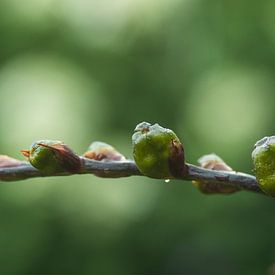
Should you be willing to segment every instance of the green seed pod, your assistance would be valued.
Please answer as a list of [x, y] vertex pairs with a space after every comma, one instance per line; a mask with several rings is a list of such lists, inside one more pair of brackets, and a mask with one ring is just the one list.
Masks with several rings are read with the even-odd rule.
[[142, 122], [136, 126], [135, 131], [132, 137], [133, 149], [133, 156], [139, 170], [146, 176], [154, 178], [163, 178], [165, 179], [181, 177], [186, 171], [184, 152], [183, 147], [179, 139], [172, 130], [164, 128], [157, 124], [152, 125], [146, 122]]
[[257, 142], [255, 145], [255, 149], [252, 153], [252, 157], [254, 165], [254, 168], [257, 180], [260, 187], [266, 194], [275, 197], [275, 136], [270, 137], [265, 137]]
[[23, 150], [21, 151], [24, 156], [28, 158], [29, 162], [36, 168], [42, 172], [46, 174], [51, 174], [55, 173], [68, 171], [69, 172], [76, 173], [81, 170], [82, 164], [80, 157], [75, 154], [70, 148], [61, 141], [47, 140], [39, 140], [41, 141], [34, 142], [31, 146], [30, 150]]
[[108, 144], [103, 142], [95, 141], [89, 147], [87, 152], [85, 152], [83, 156], [86, 158], [87, 158], [99, 161], [123, 161], [127, 159], [113, 147], [112, 146]]
[[[237, 187], [233, 186], [231, 186], [221, 183], [217, 183], [209, 181], [193, 181], [193, 185], [197, 187], [202, 193], [207, 194], [231, 194], [241, 190]], [[201, 157], [198, 161], [201, 167], [206, 169], [224, 171], [233, 171], [231, 167], [226, 164], [220, 157], [215, 154], [208, 154], [210, 155], [205, 155]]]

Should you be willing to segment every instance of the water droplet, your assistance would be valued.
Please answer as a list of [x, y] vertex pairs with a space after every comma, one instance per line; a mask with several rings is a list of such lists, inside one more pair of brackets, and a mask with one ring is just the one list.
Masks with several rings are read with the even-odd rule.
[[165, 179], [165, 183], [169, 183], [170, 181], [170, 179]]

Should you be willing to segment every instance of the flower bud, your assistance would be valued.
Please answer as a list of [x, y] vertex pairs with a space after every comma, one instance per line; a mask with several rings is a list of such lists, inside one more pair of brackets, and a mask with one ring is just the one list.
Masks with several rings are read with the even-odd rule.
[[[213, 182], [203, 180], [205, 181], [193, 181], [193, 183], [202, 193], [207, 194], [231, 194], [241, 190], [238, 187], [226, 185], [227, 184]], [[233, 171], [231, 167], [226, 164], [222, 159], [215, 154], [210, 154], [208, 155], [202, 156], [198, 161], [201, 167], [206, 169], [224, 171]]]
[[269, 137], [265, 137], [257, 142], [255, 145], [255, 149], [252, 153], [252, 157], [254, 165], [254, 169], [257, 180], [260, 187], [266, 194], [275, 197], [275, 136], [271, 136]]
[[137, 166], [141, 173], [149, 177], [156, 178], [164, 178], [164, 179], [181, 177], [186, 172], [184, 153], [183, 147], [179, 139], [172, 130], [164, 128], [157, 124], [152, 125], [146, 122], [142, 122], [136, 126], [135, 131], [132, 137], [133, 149], [133, 156]]
[[103, 142], [95, 141], [89, 147], [87, 152], [85, 152], [83, 156], [86, 158], [87, 158], [99, 161], [123, 161], [127, 159], [113, 147], [112, 146], [108, 144]]
[[31, 146], [30, 150], [23, 150], [21, 151], [24, 156], [28, 158], [29, 162], [36, 168], [42, 172], [46, 174], [51, 174], [61, 172], [66, 172], [64, 171], [75, 173], [79, 172], [81, 170], [82, 164], [80, 157], [75, 154], [70, 148], [61, 141], [47, 140], [39, 140], [41, 141], [34, 142]]

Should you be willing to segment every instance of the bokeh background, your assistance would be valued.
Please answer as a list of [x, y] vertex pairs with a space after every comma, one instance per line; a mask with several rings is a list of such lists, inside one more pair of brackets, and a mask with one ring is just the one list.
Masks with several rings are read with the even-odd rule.
[[[188, 161], [194, 164], [201, 155], [215, 152], [236, 170], [252, 173], [251, 152], [256, 141], [264, 136], [275, 134], [274, 114], [275, 90], [275, 3], [271, 0], [262, 1], [172, 0], [147, 1], [143, 0], [81, 0], [77, 1], [67, 0], [0, 0], [0, 153], [20, 158], [20, 149], [27, 149], [33, 141], [45, 138], [63, 140], [81, 155], [92, 141], [100, 140], [111, 144], [131, 158], [131, 135], [136, 124], [142, 121], [157, 122], [174, 130], [184, 142]], [[274, 274], [275, 252], [275, 204], [273, 199], [243, 191], [230, 196], [202, 195], [190, 182], [176, 181], [167, 182], [141, 177], [134, 177], [122, 179], [102, 179], [87, 175], [59, 178], [34, 179], [0, 185], [0, 275], [93, 274], [107, 275], [172, 274]]]

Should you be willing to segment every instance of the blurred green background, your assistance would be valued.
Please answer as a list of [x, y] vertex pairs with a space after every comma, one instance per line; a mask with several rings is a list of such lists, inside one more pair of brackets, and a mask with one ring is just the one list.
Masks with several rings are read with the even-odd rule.
[[[194, 164], [201, 155], [214, 152], [221, 156], [230, 166], [239, 171], [252, 173], [251, 152], [256, 140], [275, 133], [274, 115], [275, 87], [275, 1], [269, 0], [260, 3], [255, 0], [230, 1], [222, 0], [160, 0], [156, 1], [134, 0], [68, 1], [62, 0], [0, 0], [0, 153], [20, 158], [20, 149], [27, 149], [32, 142], [42, 138], [61, 139], [81, 155], [92, 141], [100, 140], [111, 144], [131, 158], [131, 135], [136, 124], [142, 121], [157, 122], [175, 131], [184, 143], [188, 161]], [[275, 217], [274, 199], [242, 191], [232, 196], [202, 195], [189, 182], [173, 181], [167, 184], [163, 181], [137, 177], [121, 179], [102, 179], [87, 175], [58, 178], [35, 179], [5, 184], [0, 185], [0, 275], [93, 274], [107, 275], [172, 274], [273, 274], [275, 258]]]

